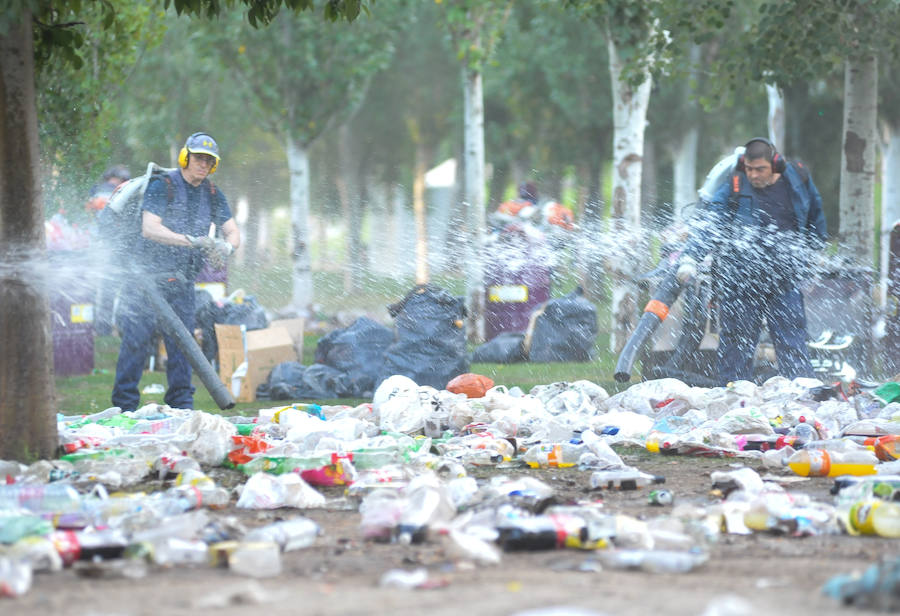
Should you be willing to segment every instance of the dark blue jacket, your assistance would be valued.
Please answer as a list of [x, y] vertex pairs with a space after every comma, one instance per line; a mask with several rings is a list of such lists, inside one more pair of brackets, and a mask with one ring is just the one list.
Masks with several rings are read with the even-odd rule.
[[[196, 188], [185, 181], [178, 168], [168, 174], [168, 181], [162, 177], [153, 177], [149, 182], [144, 196], [143, 209], [161, 217], [163, 225], [174, 232], [194, 236], [206, 235], [209, 231], [211, 222], [220, 228], [232, 215], [225, 196], [217, 187], [213, 188], [207, 178]], [[188, 247], [164, 245], [142, 237], [143, 265], [147, 271], [165, 273], [180, 273], [192, 282], [203, 266], [202, 256], [198, 251]]]
[[717, 191], [705, 209], [691, 227], [691, 235], [683, 252], [699, 261], [710, 251], [716, 251], [720, 258], [720, 268], [727, 287], [730, 282], [740, 286], [744, 284], [782, 287], [809, 274], [810, 252], [822, 248], [827, 237], [826, 223], [820, 195], [806, 169], [796, 163], [789, 163], [782, 175], [786, 181], [794, 215], [795, 227], [792, 232], [779, 232], [760, 227], [759, 204], [749, 181], [743, 171], [736, 171]]

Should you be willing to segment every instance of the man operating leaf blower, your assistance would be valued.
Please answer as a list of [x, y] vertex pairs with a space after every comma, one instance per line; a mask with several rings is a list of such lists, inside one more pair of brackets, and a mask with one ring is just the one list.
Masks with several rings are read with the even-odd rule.
[[789, 378], [814, 376], [807, 346], [808, 334], [802, 294], [797, 284], [812, 275], [813, 265], [827, 238], [826, 225], [821, 198], [806, 168], [799, 163], [786, 161], [766, 138], [755, 138], [748, 142], [727, 182], [720, 186], [695, 224], [675, 275], [682, 283], [697, 274], [697, 261], [710, 251], [715, 253], [720, 295], [720, 334], [718, 350], [718, 379], [722, 384], [739, 379], [752, 380], [752, 363], [764, 317], [774, 346], [780, 374]]
[[[111, 402], [125, 410], [136, 410], [140, 400], [138, 386], [158, 319], [174, 311], [181, 323], [163, 330], [168, 355], [167, 368], [168, 387], [164, 401], [174, 408], [193, 408], [192, 364], [186, 348], [205, 360], [187, 333], [193, 331], [195, 310], [194, 281], [205, 260], [215, 264], [222, 264], [240, 244], [240, 233], [224, 194], [209, 182], [208, 176], [214, 173], [220, 161], [218, 144], [206, 133], [195, 133], [188, 138], [178, 157], [179, 166], [171, 170], [150, 171], [136, 181], [144, 191], [141, 199], [135, 199], [134, 215], [139, 222], [140, 237], [135, 238], [129, 255], [136, 265], [134, 275], [151, 280], [156, 289], [148, 290], [136, 281], [123, 289], [122, 339]], [[224, 239], [215, 239], [209, 235], [211, 223], [223, 231]], [[213, 373], [204, 380], [208, 387], [221, 385]], [[128, 190], [137, 191], [137, 185], [120, 189], [124, 201]], [[109, 209], [117, 210], [115, 193], [111, 199]], [[225, 392], [226, 403], [233, 405]], [[201, 363], [204, 368], [211, 370], [207, 364]], [[167, 319], [172, 324], [174, 314]]]

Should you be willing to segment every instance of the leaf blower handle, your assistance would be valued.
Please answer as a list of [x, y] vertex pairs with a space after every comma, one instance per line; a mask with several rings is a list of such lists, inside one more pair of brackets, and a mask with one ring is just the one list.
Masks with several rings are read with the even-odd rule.
[[681, 284], [683, 284], [697, 276], [697, 263], [695, 259], [687, 255], [681, 257], [675, 276]]

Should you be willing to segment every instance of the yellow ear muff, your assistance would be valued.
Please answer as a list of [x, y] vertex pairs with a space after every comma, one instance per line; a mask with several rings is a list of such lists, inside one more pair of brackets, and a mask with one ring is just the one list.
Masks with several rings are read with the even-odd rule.
[[182, 147], [179, 153], [178, 158], [178, 162], [181, 168], [186, 168], [188, 165], [188, 157], [189, 153], [186, 147]]

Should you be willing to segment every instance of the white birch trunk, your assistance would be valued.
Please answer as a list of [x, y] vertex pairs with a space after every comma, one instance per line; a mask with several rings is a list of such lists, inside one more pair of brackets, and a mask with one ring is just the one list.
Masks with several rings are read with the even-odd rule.
[[777, 149], [782, 150], [785, 146], [784, 142], [785, 138], [785, 117], [786, 117], [783, 93], [777, 85], [770, 84], [766, 84], [766, 88], [768, 103], [768, 115], [767, 119], [768, 133], [768, 139], [775, 145]]
[[859, 265], [873, 268], [875, 158], [877, 137], [877, 60], [872, 57], [864, 60], [847, 60], [845, 64], [844, 112], [843, 119], [843, 144], [841, 162], [840, 193], [840, 222], [839, 233], [843, 251], [856, 259]]
[[482, 77], [480, 72], [463, 67], [464, 93], [464, 130], [465, 186], [464, 201], [467, 207], [467, 220], [469, 227], [468, 253], [466, 260], [466, 284], [467, 308], [469, 315], [469, 339], [474, 342], [484, 341], [484, 285], [483, 258], [484, 237], [486, 226], [485, 195], [484, 117]]
[[301, 314], [305, 314], [313, 300], [313, 290], [309, 244], [309, 206], [310, 190], [309, 159], [307, 149], [289, 136], [286, 143], [290, 181], [290, 195], [292, 230], [292, 296], [291, 307]]
[[425, 197], [425, 187], [426, 159], [427, 155], [425, 149], [421, 143], [417, 143], [415, 150], [415, 165], [413, 185], [413, 207], [416, 226], [416, 284], [426, 284], [429, 280], [428, 255], [428, 236]]
[[882, 152], [881, 162], [882, 166], [881, 225], [880, 244], [881, 248], [880, 261], [881, 287], [881, 303], [882, 307], [886, 306], [888, 265], [890, 252], [890, 234], [894, 224], [900, 220], [900, 131], [897, 126], [885, 121], [882, 125], [882, 138], [881, 142]]
[[640, 249], [641, 181], [644, 135], [647, 111], [652, 83], [650, 75], [646, 74], [643, 82], [635, 88], [621, 79], [624, 62], [620, 57], [618, 48], [612, 36], [608, 36], [608, 46], [613, 99], [614, 140], [613, 147], [613, 184], [612, 207], [613, 228], [624, 248], [630, 247], [611, 264], [613, 284], [612, 327], [610, 347], [613, 352], [619, 352], [636, 324], [637, 316], [635, 309], [638, 290], [635, 280], [641, 266]]
[[680, 222], [684, 220], [684, 207], [697, 202], [697, 187], [696, 171], [699, 140], [699, 128], [691, 125], [682, 136], [674, 152], [673, 159], [673, 186], [674, 190], [673, 203], [673, 217], [675, 222]]

